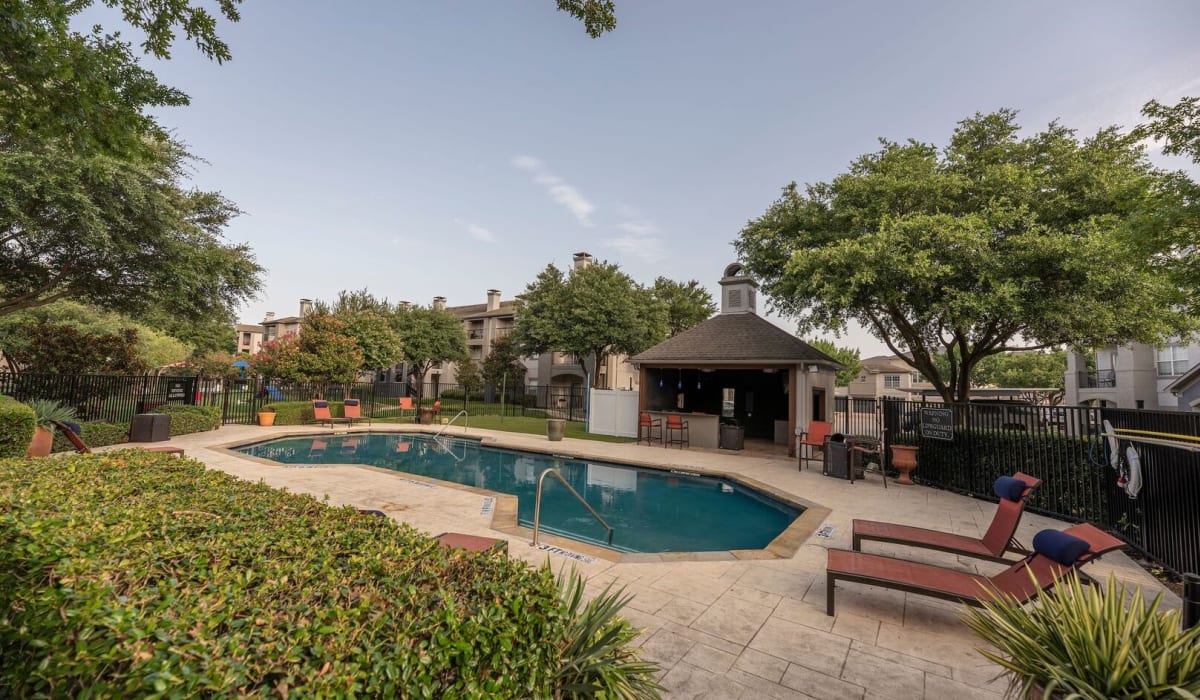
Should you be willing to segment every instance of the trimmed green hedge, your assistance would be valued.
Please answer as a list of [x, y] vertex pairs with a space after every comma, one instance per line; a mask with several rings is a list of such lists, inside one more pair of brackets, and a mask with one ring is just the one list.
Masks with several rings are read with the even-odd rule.
[[19, 458], [25, 456], [32, 440], [36, 423], [36, 416], [32, 408], [7, 396], [0, 396], [0, 458]]
[[[589, 663], [593, 680], [633, 657], [624, 643], [612, 666], [585, 652], [611, 628], [576, 623], [547, 568], [537, 570], [509, 557], [447, 550], [411, 527], [233, 477], [189, 459], [131, 451], [62, 457], [50, 470], [28, 460], [0, 460], [0, 649], [0, 684], [11, 697], [230, 697], [523, 698], [584, 696], [601, 690], [570, 686]], [[653, 664], [638, 673], [652, 685]], [[617, 638], [633, 637], [622, 621]]]
[[155, 412], [171, 415], [171, 437], [176, 436], [219, 429], [221, 425], [222, 412], [220, 407], [212, 406], [200, 406], [176, 404], [171, 404], [158, 407]]
[[438, 398], [444, 401], [455, 401], [462, 402], [465, 397], [474, 402], [481, 402], [485, 399], [483, 391], [471, 392], [469, 396], [461, 389], [448, 389], [440, 392]]
[[[81, 438], [85, 444], [93, 448], [127, 442], [130, 428], [129, 424], [119, 424], [98, 422], [80, 424], [82, 434]], [[55, 430], [53, 452], [74, 451], [74, 447], [61, 431]]]
[[[276, 413], [275, 425], [301, 425], [313, 422], [315, 418], [311, 401], [286, 401], [267, 404], [264, 408], [273, 408]], [[331, 417], [338, 418], [344, 417], [344, 407], [341, 401], [329, 401]]]

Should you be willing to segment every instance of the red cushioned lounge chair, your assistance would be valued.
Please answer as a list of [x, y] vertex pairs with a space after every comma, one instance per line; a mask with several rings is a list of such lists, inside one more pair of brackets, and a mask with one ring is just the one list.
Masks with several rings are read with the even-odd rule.
[[333, 427], [333, 419], [331, 415], [328, 401], [322, 400], [313, 400], [314, 419], [320, 423], [328, 422], [331, 428]]
[[[93, 454], [92, 449], [84, 443], [80, 435], [76, 432], [74, 427], [66, 423], [52, 420], [51, 422], [72, 444], [77, 453], [82, 454]], [[185, 454], [183, 449], [175, 446], [165, 445], [166, 446], [146, 447], [139, 447], [147, 452], [162, 453], [181, 455]]]
[[349, 425], [353, 425], [355, 420], [362, 421], [361, 407], [359, 399], [344, 399], [344, 416]]
[[[1122, 541], [1088, 524], [1081, 524], [1062, 531], [1042, 531], [1057, 535], [1069, 535], [1086, 543], [1087, 550], [1070, 564], [1063, 564], [1047, 555], [1037, 551], [1003, 571], [990, 577], [942, 567], [858, 552], [835, 549], [828, 550], [827, 573], [827, 615], [834, 615], [836, 581], [846, 581], [872, 585], [976, 605], [993, 600], [998, 593], [1007, 594], [1022, 603], [1031, 600], [1069, 572], [1109, 552], [1124, 546]], [[1035, 550], [1039, 544], [1035, 537]]]
[[[1017, 473], [1013, 477], [997, 479], [994, 489], [1000, 500], [992, 521], [983, 537], [977, 538], [934, 530], [877, 521], [854, 519], [853, 524], [853, 549], [860, 552], [862, 541], [876, 541], [942, 551], [977, 558], [1005, 562], [1004, 555], [1009, 551], [1024, 554], [1028, 553], [1014, 537], [1028, 497], [1040, 484], [1041, 480], [1023, 473]], [[1012, 479], [1023, 482], [1024, 488], [1012, 483]]]

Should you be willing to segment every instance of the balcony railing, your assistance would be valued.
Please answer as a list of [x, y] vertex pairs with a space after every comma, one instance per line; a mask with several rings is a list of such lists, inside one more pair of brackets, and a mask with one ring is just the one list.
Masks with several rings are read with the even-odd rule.
[[1097, 370], [1095, 371], [1087, 371], [1079, 373], [1079, 388], [1111, 388], [1116, 387], [1116, 375], [1114, 370]]
[[483, 339], [484, 335], [484, 331], [480, 329], [473, 329], [468, 331], [468, 339], [473, 340], [479, 340]]

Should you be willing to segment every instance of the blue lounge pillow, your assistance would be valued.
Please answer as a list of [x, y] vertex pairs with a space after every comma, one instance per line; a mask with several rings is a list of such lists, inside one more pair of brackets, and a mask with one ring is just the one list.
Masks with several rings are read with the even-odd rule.
[[1013, 501], [1019, 501], [1022, 495], [1027, 487], [1026, 483], [1013, 477], [1003, 476], [997, 479], [994, 483], [994, 492], [997, 497]]
[[343, 402], [345, 406], [358, 406], [360, 402], [356, 399], [347, 399]]
[[69, 421], [62, 421], [63, 425], [76, 435], [78, 436], [82, 436], [82, 431], [81, 426], [77, 423]]
[[328, 401], [319, 400], [313, 402], [314, 407], [319, 408], [327, 408], [329, 404], [328, 405]]
[[1033, 551], [1048, 557], [1062, 565], [1070, 566], [1075, 564], [1083, 555], [1089, 551], [1089, 544], [1084, 540], [1064, 532], [1052, 529], [1048, 529], [1038, 532], [1033, 539]]

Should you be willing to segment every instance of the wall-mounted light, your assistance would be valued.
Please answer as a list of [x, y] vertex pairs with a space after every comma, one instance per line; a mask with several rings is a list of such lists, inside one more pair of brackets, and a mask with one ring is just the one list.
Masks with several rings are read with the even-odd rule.
[[820, 369], [821, 368], [817, 365], [809, 365], [807, 371], [810, 373], [818, 373]]

